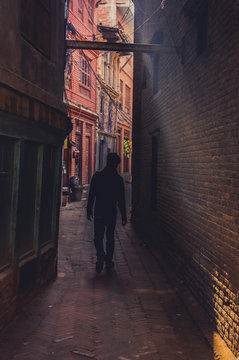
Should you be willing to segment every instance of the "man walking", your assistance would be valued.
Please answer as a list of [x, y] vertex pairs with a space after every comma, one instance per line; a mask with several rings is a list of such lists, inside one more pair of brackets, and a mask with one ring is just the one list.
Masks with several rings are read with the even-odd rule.
[[[122, 221], [122, 225], [126, 224], [127, 220], [125, 202], [125, 194], [123, 178], [117, 173], [117, 167], [121, 161], [119, 156], [115, 153], [109, 153], [107, 157], [107, 165], [103, 170], [94, 174], [91, 181], [87, 207], [87, 216], [88, 220], [92, 220], [94, 202], [95, 202], [94, 213], [94, 242], [97, 256], [96, 269], [97, 273], [100, 273], [103, 269], [105, 261], [107, 271], [113, 269], [114, 265], [113, 261], [114, 245], [114, 234], [116, 222], [117, 208], [117, 204], [120, 210]], [[106, 254], [104, 250], [104, 244], [103, 242], [105, 230], [106, 230]]]

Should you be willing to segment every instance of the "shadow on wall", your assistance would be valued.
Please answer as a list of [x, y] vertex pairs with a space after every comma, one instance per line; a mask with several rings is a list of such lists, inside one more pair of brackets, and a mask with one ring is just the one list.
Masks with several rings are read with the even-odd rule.
[[[150, 227], [147, 223], [147, 228], [140, 222], [133, 221], [134, 228], [142, 242], [142, 245], [146, 246], [155, 258], [166, 275], [168, 279], [174, 286], [179, 296], [184, 303], [192, 318], [199, 327], [214, 353], [215, 359], [230, 360], [235, 360], [235, 356], [239, 355], [237, 351], [238, 343], [238, 337], [234, 335], [236, 332], [235, 328], [237, 326], [237, 313], [238, 306], [232, 301], [237, 301], [237, 297], [227, 290], [228, 282], [226, 280], [227, 274], [220, 275], [214, 270], [213, 274], [206, 275], [202, 263], [196, 265], [195, 259], [185, 255], [179, 245], [164, 232], [160, 231], [155, 231], [155, 225]], [[205, 294], [205, 281], [208, 285], [208, 292]], [[209, 308], [211, 309], [210, 316], [208, 316]], [[222, 285], [227, 283], [227, 287]]]

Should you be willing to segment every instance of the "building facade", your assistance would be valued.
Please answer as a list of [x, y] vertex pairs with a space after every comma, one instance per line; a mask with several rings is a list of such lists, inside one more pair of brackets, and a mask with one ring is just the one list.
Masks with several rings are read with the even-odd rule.
[[155, 240], [176, 267], [183, 275], [183, 279], [206, 310], [218, 331], [235, 355], [239, 355], [238, 337], [239, 319], [239, 283], [238, 279], [239, 263], [238, 245], [239, 241], [238, 208], [238, 159], [239, 155], [238, 138], [238, 73], [239, 69], [238, 42], [238, 2], [233, 0], [227, 1], [201, 1], [182, 0], [177, 2], [148, 0], [136, 2], [135, 42], [148, 43], [158, 43], [173, 50], [171, 55], [162, 51], [159, 55], [135, 54], [134, 114], [133, 221], [147, 221], [154, 234]]
[[[96, 143], [96, 169], [99, 170], [105, 166], [107, 153], [113, 151], [118, 153], [122, 160], [119, 171], [125, 175], [128, 180], [131, 176], [131, 157], [132, 145], [131, 141], [132, 133], [132, 102], [133, 80], [133, 60], [131, 54], [103, 51], [98, 58], [98, 74], [99, 80], [97, 84], [98, 94], [98, 100], [97, 104], [98, 108], [99, 118]], [[97, 8], [98, 39], [102, 41], [125, 42], [132, 41], [133, 35], [133, 11], [134, 7], [132, 1], [126, 1], [106, 0], [98, 3]], [[131, 37], [126, 35], [131, 33]]]
[[96, 144], [96, 170], [101, 170], [105, 166], [107, 153], [116, 151], [117, 108], [117, 100], [119, 96], [118, 82], [115, 76], [119, 74], [119, 58], [118, 54], [104, 51], [98, 59], [98, 75], [99, 81], [97, 85], [98, 95], [97, 107], [99, 115]]
[[0, 57], [0, 179], [1, 216], [0, 229], [1, 238], [0, 248], [0, 328], [10, 320], [20, 306], [36, 292], [43, 285], [56, 276], [58, 228], [58, 221], [60, 201], [61, 163], [61, 149], [69, 127], [67, 120], [65, 106], [62, 101], [64, 78], [64, 1], [49, 0], [45, 1], [40, 0], [32, 2], [20, 1], [6, 1], [1, 4], [0, 20], [3, 27], [10, 29], [7, 36], [2, 30], [0, 37], [1, 52]]
[[[96, 79], [94, 74], [96, 71], [98, 52], [89, 50], [83, 51], [75, 50], [68, 50], [67, 53], [65, 73], [65, 99], [68, 109], [68, 115], [71, 119], [73, 127], [72, 131], [69, 135], [64, 147], [64, 155], [63, 186], [67, 186], [72, 175], [77, 178], [81, 184], [85, 185], [89, 183], [95, 168], [95, 139], [96, 125], [98, 118], [96, 111]], [[96, 26], [94, 21], [95, 13], [95, 1], [91, 0], [69, 0], [67, 3], [67, 38], [74, 40], [94, 40], [96, 36]]]
[[[119, 88], [120, 86], [119, 109], [117, 123], [117, 151], [121, 158], [120, 171], [122, 175], [124, 175], [125, 179], [131, 181], [132, 145], [132, 115], [133, 107], [132, 109], [133, 99], [133, 66], [134, 58], [133, 54], [129, 54], [120, 57], [120, 64], [119, 75], [120, 81]], [[118, 1], [116, 3], [116, 15], [118, 28], [126, 42], [134, 43], [134, 5], [133, 1]]]

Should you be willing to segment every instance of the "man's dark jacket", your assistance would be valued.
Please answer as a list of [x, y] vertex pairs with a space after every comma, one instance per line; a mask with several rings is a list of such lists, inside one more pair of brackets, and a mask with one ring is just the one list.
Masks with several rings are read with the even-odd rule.
[[87, 216], [92, 215], [93, 206], [95, 200], [94, 216], [102, 218], [108, 221], [112, 221], [116, 218], [117, 208], [117, 204], [121, 212], [122, 220], [126, 220], [125, 194], [123, 178], [118, 174], [116, 169], [105, 167], [102, 171], [96, 172], [92, 178], [90, 188], [88, 199], [87, 210]]

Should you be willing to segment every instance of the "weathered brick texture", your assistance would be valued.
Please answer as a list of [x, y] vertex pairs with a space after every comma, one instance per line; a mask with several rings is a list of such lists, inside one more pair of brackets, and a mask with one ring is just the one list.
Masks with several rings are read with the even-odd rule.
[[[166, 244], [168, 252], [195, 295], [209, 313], [219, 332], [233, 352], [238, 356], [239, 311], [238, 307], [239, 287], [238, 273], [239, 269], [239, 252], [238, 248], [239, 232], [238, 217], [239, 213], [238, 198], [239, 175], [238, 78], [239, 73], [238, 16], [238, 3], [233, 0], [208, 2], [208, 48], [198, 56], [197, 49], [197, 17], [189, 16], [182, 11], [186, 1], [173, 2], [165, 1], [163, 6], [135, 35], [135, 41], [150, 42], [157, 31], [163, 33], [163, 46], [178, 48], [174, 55], [161, 54], [159, 60], [157, 91], [153, 91], [153, 84], [155, 80], [154, 57], [144, 54], [141, 63], [135, 59], [135, 67], [134, 140], [134, 184], [138, 191], [133, 193], [133, 209], [135, 219], [153, 219], [158, 241]], [[156, 211], [151, 209], [152, 134], [158, 138], [157, 191], [153, 196], [157, 197]], [[146, 2], [139, 2], [138, 11], [136, 6], [136, 27], [148, 18], [141, 19], [143, 6], [146, 14], [151, 14], [158, 7], [158, 2], [153, 0]]]
[[[68, 147], [64, 151], [64, 157], [66, 172], [63, 177], [63, 185], [68, 186], [70, 177], [74, 176], [79, 179], [79, 182], [84, 185], [89, 183], [95, 168], [95, 139], [96, 123], [98, 119], [96, 112], [96, 78], [94, 74], [96, 72], [98, 52], [85, 50], [84, 53], [77, 51], [69, 51], [66, 63], [65, 76], [65, 90], [66, 102], [68, 105], [68, 115], [71, 119], [73, 127], [68, 139]], [[67, 22], [68, 22], [68, 29], [67, 36], [73, 40], [91, 40], [95, 38], [97, 31], [95, 20], [95, 1], [92, 2], [92, 14], [89, 10], [89, 1], [80, 2], [76, 0], [72, 0], [70, 4]]]

